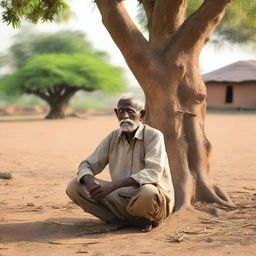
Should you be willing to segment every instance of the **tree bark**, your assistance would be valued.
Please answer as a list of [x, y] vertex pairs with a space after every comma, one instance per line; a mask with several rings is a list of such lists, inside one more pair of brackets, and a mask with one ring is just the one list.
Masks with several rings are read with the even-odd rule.
[[68, 102], [66, 102], [63, 100], [57, 100], [55, 101], [49, 101], [48, 105], [50, 106], [50, 110], [48, 114], [46, 115], [45, 119], [64, 119], [65, 117], [65, 111], [68, 105]]
[[64, 119], [65, 117], [65, 111], [68, 105], [70, 100], [73, 96], [79, 89], [80, 88], [74, 87], [70, 87], [61, 89], [57, 87], [54, 91], [52, 95], [50, 97], [48, 101], [47, 101], [50, 107], [50, 111], [49, 112], [45, 118], [48, 119]]
[[185, 0], [142, 0], [146, 12], [150, 37], [148, 42], [132, 21], [120, 0], [96, 0], [99, 9], [105, 26], [122, 53], [128, 65], [140, 84], [145, 94], [146, 104], [146, 123], [162, 131], [165, 137], [166, 146], [175, 190], [175, 211], [196, 201], [215, 202], [227, 206], [233, 206], [232, 201], [220, 188], [212, 184], [209, 177], [209, 158], [211, 146], [205, 135], [204, 123], [206, 108], [206, 89], [199, 72], [199, 55], [204, 45], [222, 18], [226, 7], [230, 0], [206, 0], [196, 12], [184, 21], [184, 15], [187, 5]]

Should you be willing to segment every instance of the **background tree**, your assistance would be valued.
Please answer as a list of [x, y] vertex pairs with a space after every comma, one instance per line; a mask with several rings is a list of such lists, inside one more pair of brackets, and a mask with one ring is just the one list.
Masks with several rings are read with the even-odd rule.
[[92, 54], [99, 57], [100, 56], [107, 59], [106, 53], [93, 49], [91, 43], [86, 39], [86, 35], [82, 32], [78, 31], [66, 30], [59, 31], [54, 33], [39, 33], [35, 31], [29, 27], [24, 27], [20, 32], [15, 35], [13, 44], [7, 50], [7, 52], [3, 52], [0, 56], [0, 67], [9, 66], [13, 70], [20, 68], [25, 64], [28, 59], [35, 55], [54, 53], [64, 53], [68, 54], [79, 53], [83, 52]]
[[3, 92], [8, 93], [9, 95], [26, 93], [36, 95], [48, 103], [50, 107], [50, 111], [46, 118], [63, 118], [65, 110], [72, 96], [79, 90], [87, 91], [100, 90], [113, 93], [122, 91], [124, 88], [124, 82], [120, 68], [112, 67], [108, 62], [106, 53], [93, 49], [92, 45], [86, 39], [85, 34], [79, 31], [60, 31], [56, 33], [37, 33], [33, 31], [25, 29], [27, 31], [22, 31], [16, 35], [13, 45], [8, 49], [8, 53], [2, 57], [2, 67], [7, 66], [12, 74], [2, 79], [0, 86]]
[[99, 57], [84, 53], [77, 53], [75, 54], [52, 54], [36, 55], [29, 60], [24, 66], [14, 73], [3, 77], [0, 81], [1, 90], [9, 94], [25, 93], [35, 95], [47, 102], [50, 107], [50, 111], [46, 117], [48, 119], [55, 119], [64, 118], [64, 112], [72, 96], [79, 90], [89, 91], [100, 90], [110, 93], [121, 92], [124, 88], [124, 81], [122, 78], [121, 69], [110, 65]]

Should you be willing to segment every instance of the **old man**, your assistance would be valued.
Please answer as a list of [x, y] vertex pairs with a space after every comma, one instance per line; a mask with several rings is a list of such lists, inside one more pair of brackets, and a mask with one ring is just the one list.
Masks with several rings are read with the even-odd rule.
[[[138, 97], [127, 95], [119, 99], [115, 112], [120, 125], [120, 129], [114, 130], [105, 138], [102, 141], [91, 155], [81, 162], [78, 172], [77, 178], [71, 181], [67, 188], [67, 195], [79, 206], [85, 211], [93, 215], [106, 222], [120, 222], [143, 226], [143, 231], [147, 231], [156, 226], [171, 213], [174, 205], [174, 196], [173, 187], [165, 146], [163, 134], [160, 131], [142, 123], [145, 113], [143, 102]], [[98, 180], [95, 176], [101, 172], [109, 163], [110, 181]]]

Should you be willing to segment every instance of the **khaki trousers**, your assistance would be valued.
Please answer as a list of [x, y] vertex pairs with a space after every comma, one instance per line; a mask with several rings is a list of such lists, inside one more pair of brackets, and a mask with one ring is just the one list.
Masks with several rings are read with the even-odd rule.
[[[84, 185], [79, 183], [77, 179], [73, 179], [68, 185], [66, 192], [70, 199], [85, 211], [93, 215], [106, 222], [117, 222], [126, 220], [129, 221], [135, 221], [141, 218], [151, 221], [160, 221], [168, 216], [169, 212], [165, 196], [157, 187], [151, 184], [145, 184], [138, 188], [132, 187], [121, 188], [114, 191], [107, 195], [103, 200], [96, 202], [92, 200]], [[105, 181], [99, 180], [98, 178], [99, 183], [103, 184]]]

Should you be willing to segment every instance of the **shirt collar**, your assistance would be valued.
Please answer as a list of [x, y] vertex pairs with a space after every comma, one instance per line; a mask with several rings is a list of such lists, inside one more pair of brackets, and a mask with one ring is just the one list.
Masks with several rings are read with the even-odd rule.
[[139, 126], [135, 134], [134, 138], [136, 138], [140, 140], [144, 139], [143, 138], [143, 133], [144, 125], [140, 122]]

